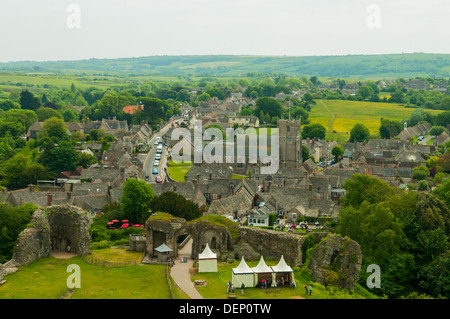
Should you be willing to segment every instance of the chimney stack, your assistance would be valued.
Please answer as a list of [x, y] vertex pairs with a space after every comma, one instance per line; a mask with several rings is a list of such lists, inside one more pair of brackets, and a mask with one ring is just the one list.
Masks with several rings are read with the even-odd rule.
[[50, 192], [48, 192], [47, 197], [47, 206], [51, 206], [52, 202], [52, 193]]

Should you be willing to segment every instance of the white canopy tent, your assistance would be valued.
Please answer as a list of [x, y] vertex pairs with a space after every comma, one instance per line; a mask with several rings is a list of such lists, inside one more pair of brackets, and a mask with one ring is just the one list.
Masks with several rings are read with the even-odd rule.
[[249, 267], [245, 261], [243, 255], [240, 263], [238, 267], [232, 269], [232, 284], [237, 288], [241, 287], [242, 283], [244, 283], [245, 287], [254, 287], [255, 285], [254, 278], [254, 274], [253, 270]]
[[269, 267], [266, 264], [263, 258], [263, 256], [262, 255], [260, 261], [257, 266], [252, 268], [252, 269], [254, 273], [255, 286], [256, 286], [264, 280], [268, 281], [271, 285], [274, 285], [275, 283], [273, 279], [273, 270]]
[[274, 276], [273, 277], [275, 282], [283, 277], [285, 282], [289, 282], [290, 283], [294, 282], [294, 273], [291, 267], [287, 265], [284, 259], [284, 256], [282, 255], [280, 260], [278, 264], [276, 266], [272, 266], [271, 268], [273, 272]]
[[206, 246], [204, 250], [200, 255], [199, 253], [199, 272], [217, 272], [217, 254], [212, 252], [207, 243]]

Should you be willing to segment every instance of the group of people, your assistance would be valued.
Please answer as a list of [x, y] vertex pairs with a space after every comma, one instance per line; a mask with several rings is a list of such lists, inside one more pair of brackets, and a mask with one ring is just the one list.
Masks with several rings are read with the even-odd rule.
[[[235, 289], [234, 284], [232, 284], [229, 280], [227, 283], [227, 294], [229, 295], [230, 293], [234, 295]], [[244, 292], [245, 286], [243, 282], [241, 285], [241, 293], [243, 296]]]
[[307, 283], [305, 286], [305, 295], [309, 295], [307, 294], [311, 295], [312, 293], [312, 285], [310, 284], [308, 285]]

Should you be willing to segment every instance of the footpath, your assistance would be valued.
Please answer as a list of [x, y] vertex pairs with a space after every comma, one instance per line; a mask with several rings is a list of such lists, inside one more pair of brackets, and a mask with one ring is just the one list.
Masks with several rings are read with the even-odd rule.
[[[193, 299], [204, 299], [197, 290], [191, 280], [190, 276], [189, 269], [193, 267], [193, 260], [190, 259], [190, 252], [192, 245], [192, 237], [188, 242], [179, 252], [179, 256], [177, 260], [175, 260], [175, 265], [171, 269], [171, 276], [177, 285], [188, 295]], [[180, 260], [181, 257], [187, 257], [187, 262], [183, 264]]]

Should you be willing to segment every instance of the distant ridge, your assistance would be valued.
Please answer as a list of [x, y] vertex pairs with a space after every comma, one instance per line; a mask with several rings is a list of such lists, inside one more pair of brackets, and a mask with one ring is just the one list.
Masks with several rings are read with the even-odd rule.
[[420, 53], [405, 53], [401, 54], [387, 54], [365, 55], [360, 54], [316, 56], [218, 55], [166, 55], [139, 57], [91, 59], [56, 61], [23, 61], [0, 63], [0, 72], [104, 72], [120, 74], [124, 73], [140, 75], [185, 75], [208, 76], [240, 76], [272, 73], [283, 74], [291, 76], [309, 76], [314, 75], [324, 77], [383, 78], [427, 76], [439, 78], [450, 77], [450, 54]]

